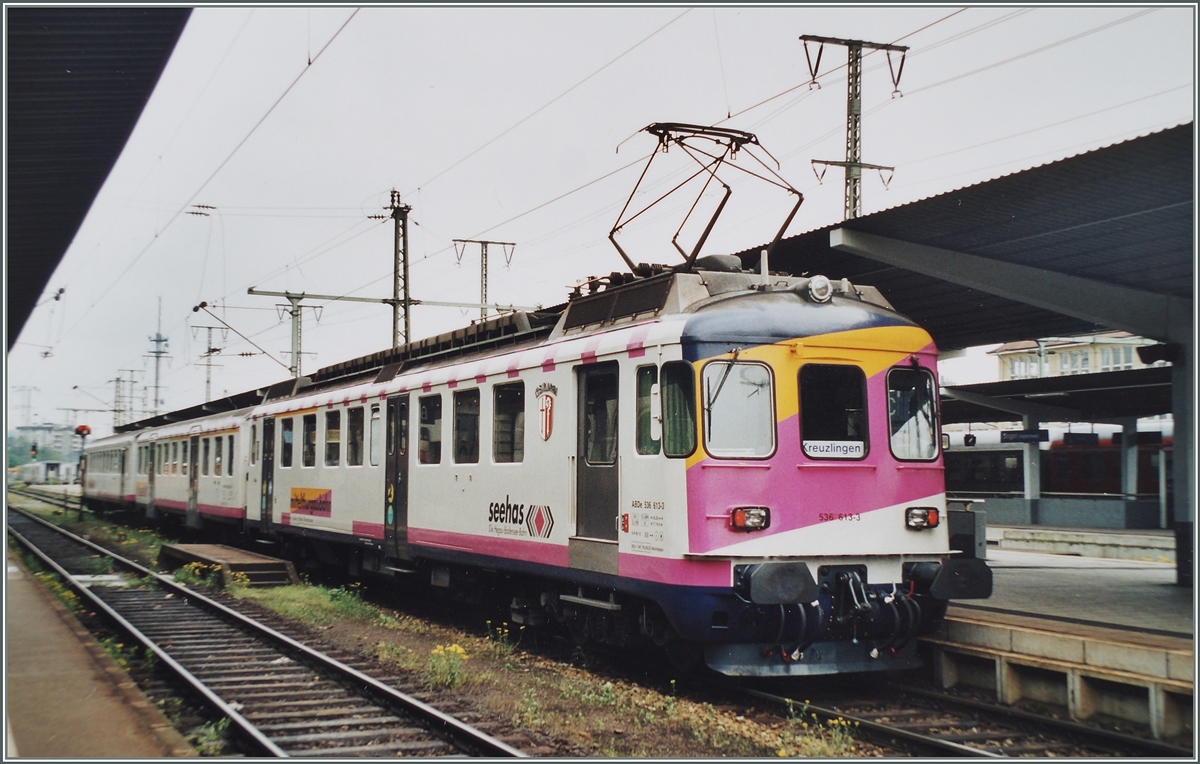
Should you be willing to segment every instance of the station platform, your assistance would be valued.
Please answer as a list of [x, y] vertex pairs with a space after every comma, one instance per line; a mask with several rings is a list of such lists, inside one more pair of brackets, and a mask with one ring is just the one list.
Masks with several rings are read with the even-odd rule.
[[1176, 540], [1173, 530], [1092, 529], [1073, 527], [1066, 527], [988, 524], [987, 529], [987, 543], [989, 548], [1043, 552], [1058, 554], [1152, 562], [1175, 563]]
[[1165, 741], [1191, 744], [1194, 710], [1194, 591], [1177, 585], [1174, 563], [1020, 551], [988, 546], [988, 564], [993, 572], [994, 592], [990, 599], [953, 602], [940, 629], [922, 641], [942, 688], [966, 687], [985, 692], [1001, 703], [1016, 704], [1028, 701], [1061, 709], [1064, 715], [1077, 720], [1104, 719]]
[[[953, 602], [940, 629], [922, 640], [922, 648], [942, 688], [963, 687], [989, 694], [997, 701], [1018, 706], [1026, 702], [1061, 709], [1062, 715], [1077, 720], [1101, 719], [1168, 742], [1191, 745], [1194, 729], [1194, 589], [1177, 586], [1175, 564], [1156, 551], [1175, 541], [1169, 531], [1098, 531], [1038, 526], [990, 526], [986, 554], [995, 587], [990, 599]], [[6, 605], [9, 754], [34, 757], [133, 757], [195, 754], [61, 604], [10, 556]], [[227, 563], [222, 551], [181, 547], [181, 552]], [[77, 486], [50, 487], [69, 494]]]
[[12, 758], [117, 758], [122, 760], [198, 755], [74, 616], [10, 552], [8, 556], [5, 605], [6, 761]]

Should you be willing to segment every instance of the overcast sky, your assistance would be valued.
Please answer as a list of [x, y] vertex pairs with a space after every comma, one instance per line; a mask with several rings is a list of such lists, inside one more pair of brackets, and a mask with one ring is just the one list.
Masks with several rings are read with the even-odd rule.
[[[659, 120], [714, 125], [752, 131], [806, 201], [787, 233], [792, 236], [842, 219], [842, 170], [833, 167], [819, 184], [810, 160], [845, 158], [846, 48], [827, 45], [813, 88], [800, 34], [909, 45], [896, 98], [887, 58], [880, 52], [864, 57], [862, 162], [896, 167], [887, 189], [877, 173], [863, 172], [864, 215], [1193, 120], [1196, 17], [1192, 7], [944, 7], [362, 8], [196, 8], [129, 142], [47, 289], [66, 293], [34, 311], [7, 360], [9, 423], [24, 424], [26, 394], [31, 422], [74, 422], [64, 408], [111, 407], [116, 376], [135, 379], [138, 411], [153, 407], [143, 392], [154, 383], [153, 344], [159, 309], [170, 358], [161, 366], [161, 411], [203, 402], [207, 329], [221, 323], [192, 309], [203, 300], [240, 333], [214, 331], [213, 397], [236, 393], [286, 379], [291, 328], [271, 297], [249, 296], [247, 288], [384, 298], [392, 294], [393, 224], [379, 220], [393, 187], [411, 207], [412, 294], [416, 299], [475, 302], [480, 296], [479, 246], [470, 245], [458, 263], [453, 238], [516, 242], [508, 264], [502, 246], [489, 247], [489, 300], [520, 305], [557, 305], [580, 279], [626, 268], [607, 238], [656, 141], [640, 129]], [[313, 301], [303, 318], [305, 372], [391, 346], [392, 316], [386, 305]], [[790, 205], [786, 193], [734, 176], [734, 196], [704, 254], [744, 250], [770, 240]], [[622, 236], [637, 262], [676, 262], [669, 241], [686, 210], [676, 204], [647, 215]], [[414, 339], [462, 326], [480, 314], [477, 309], [414, 307]], [[657, 157], [646, 186], [653, 199], [694, 169], [680, 152]], [[110, 430], [111, 413], [80, 413], [98, 434]], [[954, 381], [974, 381], [966, 369]]]

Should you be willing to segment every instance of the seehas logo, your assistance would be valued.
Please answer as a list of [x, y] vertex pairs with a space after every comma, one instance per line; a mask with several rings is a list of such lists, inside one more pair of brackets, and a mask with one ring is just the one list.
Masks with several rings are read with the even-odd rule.
[[504, 502], [493, 502], [489, 504], [488, 517], [488, 522], [504, 526], [523, 526], [530, 537], [543, 538], [549, 538], [553, 530], [554, 522], [551, 508], [546, 505], [536, 505], [514, 504], [507, 495]]

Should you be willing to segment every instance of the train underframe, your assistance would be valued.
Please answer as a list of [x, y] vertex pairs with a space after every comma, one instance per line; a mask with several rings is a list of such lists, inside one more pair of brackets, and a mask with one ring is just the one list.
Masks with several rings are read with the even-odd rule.
[[[386, 557], [379, 543], [347, 544], [333, 533], [279, 532], [264, 536], [244, 522], [212, 517], [204, 525], [229, 543], [270, 542], [270, 553], [304, 563], [336, 566], [355, 576], [373, 574], [445, 588], [457, 598], [470, 603], [502, 599], [513, 623], [533, 627], [557, 624], [579, 644], [596, 643], [619, 647], [650, 643], [662, 649], [672, 664], [683, 671], [704, 662], [712, 670], [732, 676], [790, 676], [896, 670], [919, 667], [915, 638], [934, 630], [944, 616], [949, 599], [988, 596], [992, 577], [984, 561], [957, 555], [938, 561], [906, 562], [899, 582], [870, 582], [865, 564], [817, 565], [815, 577], [807, 562], [736, 564], [733, 587], [691, 587], [659, 584], [577, 571], [511, 569], [511, 561], [421, 557], [404, 561]], [[158, 511], [159, 519], [186, 520], [179, 512]], [[94, 509], [133, 508], [91, 500]]]
[[991, 574], [982, 560], [964, 559], [904, 563], [901, 582], [869, 583], [866, 564], [820, 565], [814, 578], [803, 562], [735, 566], [735, 585], [727, 588], [674, 586], [573, 571], [516, 572], [497, 559], [479, 565], [424, 558], [406, 562], [377, 560], [364, 550], [356, 566], [381, 572], [402, 571], [471, 603], [489, 596], [507, 603], [507, 617], [514, 623], [531, 627], [558, 625], [579, 644], [598, 643], [619, 647], [650, 643], [662, 648], [674, 666], [684, 670], [703, 662], [717, 672], [735, 676], [790, 676], [907, 669], [919, 666], [915, 638], [934, 630], [943, 618], [949, 599], [985, 596], [991, 590]]

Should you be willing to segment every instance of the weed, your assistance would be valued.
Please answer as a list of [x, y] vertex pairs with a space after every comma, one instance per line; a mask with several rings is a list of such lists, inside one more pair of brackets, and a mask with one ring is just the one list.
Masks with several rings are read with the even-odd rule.
[[226, 737], [230, 723], [230, 718], [226, 717], [218, 721], [206, 723], [200, 727], [189, 736], [199, 754], [203, 756], [215, 756], [221, 754], [227, 743]]
[[424, 679], [426, 686], [432, 689], [449, 689], [460, 685], [464, 678], [464, 662], [470, 658], [461, 646], [454, 644], [449, 646], [438, 645], [432, 650], [426, 665]]
[[577, 645], [573, 649], [570, 661], [572, 664], [580, 666], [586, 670], [590, 670], [595, 667], [595, 661], [593, 657], [584, 647]]
[[405, 614], [400, 614], [393, 611], [380, 611], [375, 622], [381, 627], [409, 634], [422, 635], [431, 633], [431, 627], [426, 623], [415, 617]]
[[798, 710], [792, 701], [788, 701], [788, 728], [781, 733], [778, 756], [798, 756], [827, 758], [857, 756], [853, 728], [857, 725], [840, 718], [831, 720], [823, 724], [818, 719], [817, 715], [809, 712], [809, 702], [805, 701]]
[[231, 589], [248, 587], [250, 583], [249, 575], [241, 571], [231, 571], [226, 584], [226, 588]]
[[134, 580], [130, 584], [131, 587], [141, 589], [145, 589], [154, 588], [159, 583], [157, 578], [153, 573], [149, 573]]
[[39, 572], [34, 575], [41, 582], [73, 613], [79, 615], [84, 609], [83, 604], [77, 594], [67, 586], [57, 574], [48, 572]]
[[216, 583], [216, 579], [219, 575], [220, 565], [209, 565], [199, 562], [191, 562], [182, 566], [174, 572], [173, 577], [178, 583], [190, 586], [214, 587]]
[[93, 575], [101, 575], [112, 574], [114, 570], [114, 563], [113, 558], [106, 555], [98, 555], [91, 558], [88, 567]]
[[490, 654], [493, 658], [500, 659], [509, 656], [520, 642], [525, 627], [521, 626], [518, 631], [516, 641], [512, 641], [512, 631], [510, 625], [503, 623], [494, 626], [492, 620], [487, 620], [487, 637]]
[[113, 636], [99, 638], [99, 643], [105, 651], [121, 668], [125, 669], [129, 668], [130, 661], [134, 659], [137, 654], [136, 647], [132, 646], [127, 647], [123, 642], [119, 642], [117, 637]]
[[526, 690], [518, 706], [516, 718], [514, 720], [519, 726], [535, 726], [540, 723], [539, 715], [541, 706], [536, 696], [536, 689], [531, 687]]
[[409, 648], [393, 644], [395, 643], [379, 641], [371, 651], [380, 662], [395, 664], [402, 668], [409, 670], [415, 670], [419, 665], [419, 661], [413, 651]]
[[336, 589], [302, 584], [267, 588], [237, 587], [229, 591], [233, 596], [253, 601], [286, 617], [311, 625], [324, 625], [337, 622], [349, 621], [367, 625], [378, 623], [383, 611], [371, 604], [364, 602], [356, 589], [340, 588]]
[[180, 698], [174, 696], [169, 696], [157, 702], [161, 708], [164, 715], [173, 727], [178, 728], [181, 722], [182, 702]]

